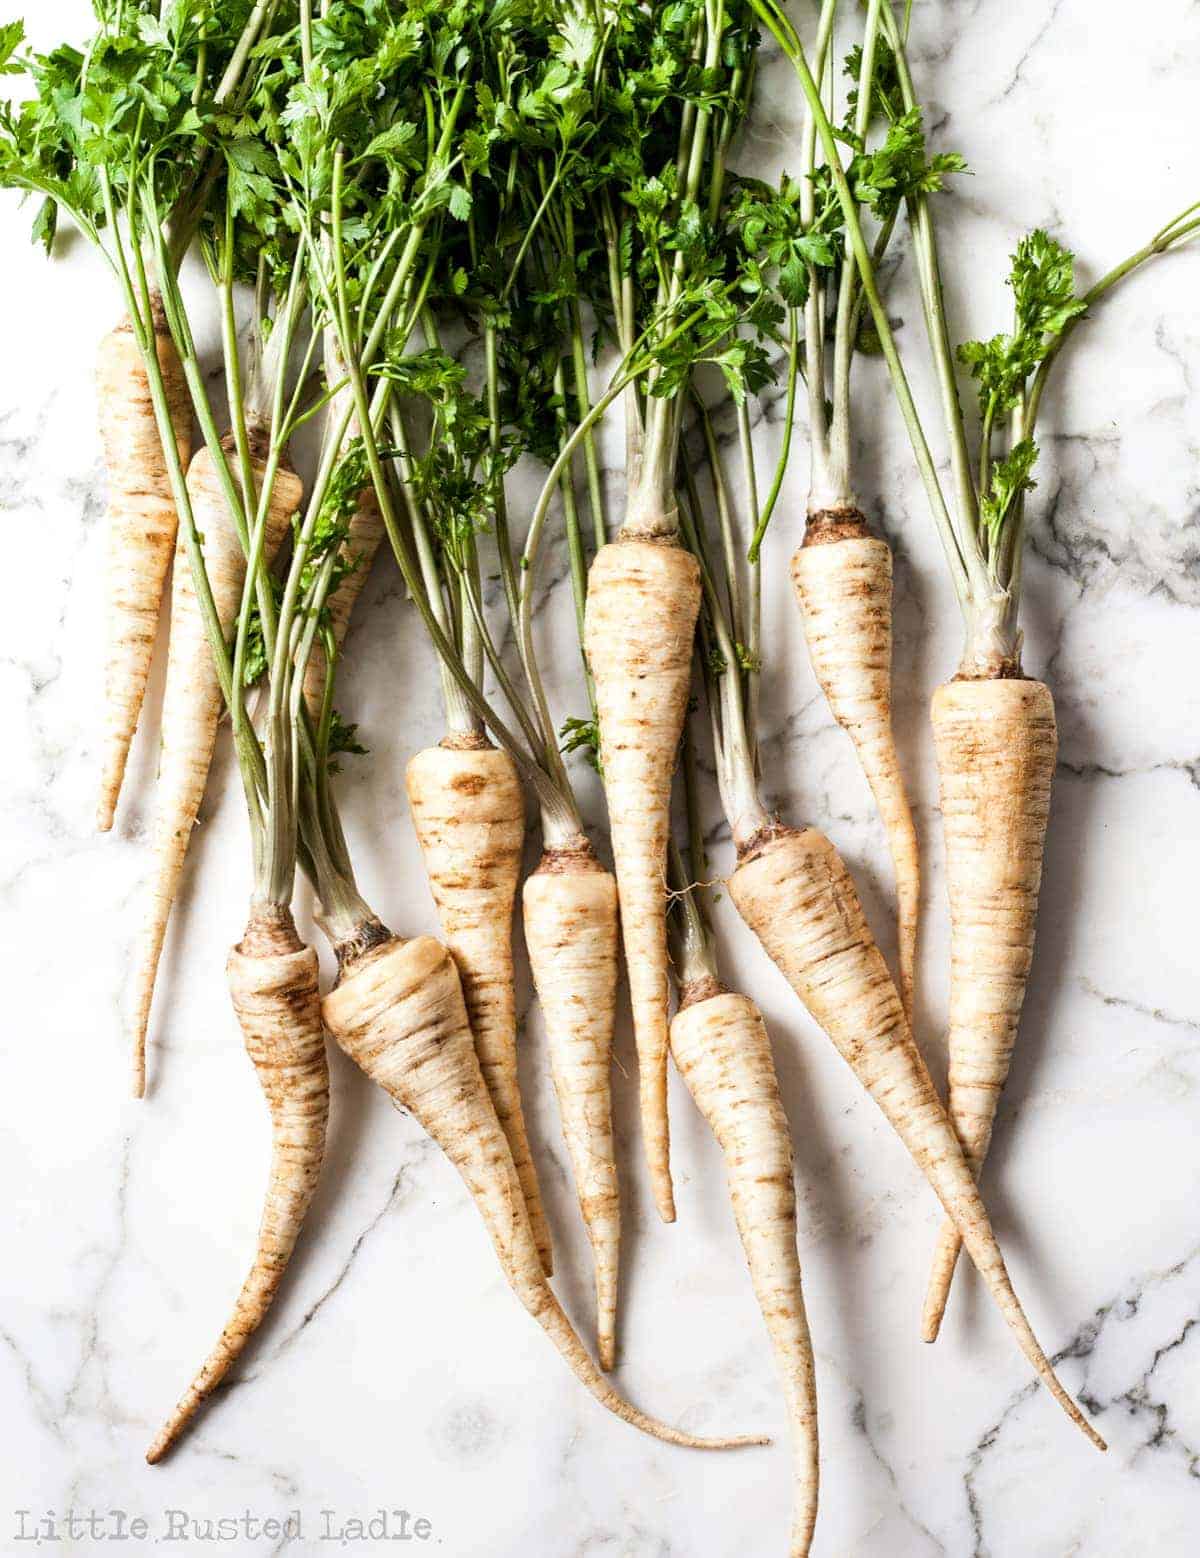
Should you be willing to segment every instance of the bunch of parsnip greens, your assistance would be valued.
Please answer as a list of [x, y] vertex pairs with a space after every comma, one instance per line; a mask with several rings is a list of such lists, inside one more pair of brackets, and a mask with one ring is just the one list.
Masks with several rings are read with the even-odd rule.
[[[230, 718], [253, 846], [247, 929], [228, 959], [231, 995], [271, 1112], [274, 1150], [259, 1246], [228, 1325], [148, 1454], [165, 1455], [264, 1318], [296, 1242], [321, 1168], [329, 1100], [325, 1032], [421, 1123], [463, 1173], [512, 1287], [589, 1390], [617, 1415], [671, 1443], [722, 1448], [639, 1413], [602, 1376], [551, 1291], [552, 1248], [517, 1082], [512, 918], [517, 892], [579, 1204], [594, 1251], [599, 1363], [616, 1361], [620, 1211], [610, 1085], [620, 938], [630, 982], [646, 1157], [660, 1215], [674, 1220], [666, 1089], [668, 1050], [722, 1145], [746, 1258], [783, 1375], [795, 1446], [794, 1555], [810, 1550], [817, 1509], [816, 1389], [797, 1253], [791, 1145], [766, 1030], [754, 1001], [721, 985], [708, 912], [690, 699], [703, 683], [721, 800], [738, 858], [728, 888], [738, 910], [895, 1128], [947, 1211], [926, 1326], [935, 1335], [960, 1243], [965, 1243], [1029, 1361], [1080, 1428], [1102, 1444], [1058, 1382], [1018, 1303], [975, 1183], [1012, 1049], [1029, 964], [1055, 742], [1050, 692], [1022, 673], [1017, 609], [1037, 418], [1050, 367], [1077, 321], [1124, 275], [1200, 227], [1195, 206], [1089, 292], [1077, 295], [1071, 254], [1040, 230], [1014, 256], [1012, 333], [951, 350], [931, 200], [964, 163], [929, 149], [906, 55], [908, 15], [823, 1], [809, 50], [774, 0], [326, 0], [100, 0], [87, 46], [28, 54], [19, 24], [0, 32], [0, 65], [29, 89], [0, 115], [0, 181], [36, 196], [35, 237], [52, 252], [60, 222], [73, 221], [111, 272], [124, 317], [99, 348], [100, 421], [110, 493], [109, 625], [99, 826], [112, 827], [174, 555], [151, 888], [133, 1000], [135, 1090], [142, 1092], [155, 975], [224, 709]], [[860, 509], [852, 472], [855, 358], [884, 356], [942, 535], [968, 630], [963, 666], [934, 702], [954, 927], [948, 1112], [911, 1037], [919, 884], [917, 842], [891, 733], [891, 552]], [[362, 749], [334, 701], [346, 626], [376, 550], [387, 542], [427, 633], [440, 680], [446, 735], [408, 764], [408, 796], [446, 943], [393, 933], [360, 894], [337, 803], [338, 755]], [[806, 402], [812, 489], [792, 573], [816, 673], [872, 784], [896, 863], [900, 967], [893, 983], [834, 844], [767, 809], [757, 726], [764, 657], [760, 544], [778, 505], [799, 402]], [[884, 255], [908, 238], [952, 451], [953, 502], [944, 495], [880, 295]], [[793, 62], [808, 110], [793, 173], [772, 187], [734, 171], [764, 37]], [[553, 709], [539, 662], [542, 548], [561, 523], [582, 653], [576, 713]], [[313, 883], [339, 975], [327, 995], [291, 913], [297, 866]], [[201, 264], [223, 344], [218, 398], [180, 281], [183, 263]], [[581, 752], [602, 772], [615, 874], [589, 837], [571, 771]], [[757, 470], [751, 403], [782, 375], [788, 415], [774, 468]], [[624, 511], [614, 514], [597, 447], [603, 418], [624, 419]], [[510, 514], [505, 477], [523, 459], [544, 466], [543, 492], [529, 515]], [[670, 840], [671, 785], [682, 739], [688, 862]], [[979, 450], [971, 455], [955, 376], [960, 363], [979, 385]], [[317, 418], [322, 432], [316, 468], [303, 481], [288, 455], [297, 431]], [[521, 885], [526, 795], [537, 801], [543, 853]], [[841, 119], [834, 49], [839, 20], [853, 30]], [[728, 401], [737, 471], [715, 426]], [[680, 1009], [669, 1023], [670, 928]]]

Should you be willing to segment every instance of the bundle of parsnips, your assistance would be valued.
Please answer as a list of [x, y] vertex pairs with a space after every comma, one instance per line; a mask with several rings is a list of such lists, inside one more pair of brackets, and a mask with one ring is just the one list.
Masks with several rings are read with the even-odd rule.
[[[551, 1291], [552, 1243], [518, 1085], [512, 918], [518, 892], [565, 1140], [594, 1256], [599, 1366], [617, 1359], [620, 1204], [610, 1082], [620, 946], [631, 987], [645, 1153], [661, 1217], [675, 1220], [666, 1088], [668, 1049], [721, 1145], [747, 1262], [782, 1373], [795, 1442], [794, 1555], [810, 1551], [819, 1477], [815, 1370], [798, 1260], [791, 1145], [768, 1035], [754, 1001], [723, 986], [700, 878], [706, 874], [692, 735], [684, 739], [688, 860], [670, 841], [671, 784], [691, 697], [704, 689], [720, 799], [738, 860], [727, 885], [737, 910], [893, 1126], [947, 1212], [925, 1327], [935, 1335], [959, 1247], [965, 1244], [1023, 1352], [1074, 1421], [1104, 1447], [1057, 1379], [1016, 1298], [976, 1183], [1010, 1057], [1029, 965], [1055, 741], [1051, 695], [1021, 672], [1017, 602], [1035, 426], [1049, 368], [1075, 323], [1121, 277], [1200, 227], [1195, 206], [1082, 297], [1066, 250], [1038, 231], [1017, 250], [1013, 333], [958, 349], [981, 391], [978, 458], [969, 457], [945, 315], [931, 199], [963, 161], [928, 151], [906, 53], [908, 19], [871, 0], [846, 62], [846, 118], [830, 120], [837, 0], [824, 0], [809, 53], [774, 0], [420, 6], [372, 0], [100, 1], [88, 46], [25, 56], [19, 27], [0, 38], [5, 68], [28, 77], [33, 95], [0, 119], [0, 181], [39, 197], [36, 231], [51, 251], [60, 217], [70, 218], [112, 271], [123, 319], [100, 347], [100, 414], [110, 496], [109, 642], [99, 823], [112, 825], [175, 552], [151, 887], [132, 1003], [135, 1091], [142, 1093], [155, 974], [224, 708], [229, 716], [252, 841], [248, 922], [227, 966], [232, 1000], [269, 1107], [274, 1150], [258, 1248], [229, 1323], [148, 1454], [165, 1455], [266, 1315], [296, 1243], [321, 1169], [329, 1101], [325, 1032], [430, 1133], [464, 1176], [514, 1291], [599, 1402], [668, 1443], [715, 1448], [759, 1440], [697, 1438], [643, 1415], [605, 1380]], [[852, 368], [865, 347], [884, 355], [950, 561], [968, 632], [963, 668], [934, 700], [954, 935], [947, 1109], [911, 1036], [919, 889], [917, 842], [891, 731], [891, 551], [870, 529], [854, 488]], [[427, 633], [441, 683], [446, 735], [408, 764], [408, 798], [445, 941], [397, 936], [360, 894], [338, 808], [335, 758], [358, 744], [334, 703], [345, 630], [374, 553], [386, 541]], [[777, 508], [801, 397], [807, 401], [812, 490], [792, 575], [817, 676], [872, 785], [895, 861], [899, 956], [894, 982], [833, 842], [770, 808], [758, 731], [763, 645], [761, 542]], [[945, 499], [881, 298], [880, 263], [908, 234], [949, 432], [956, 501]], [[763, 24], [794, 64], [808, 109], [795, 174], [772, 187], [734, 171], [739, 129], [752, 106]], [[560, 523], [580, 643], [580, 715], [554, 711], [541, 664], [542, 552]], [[201, 260], [222, 342], [220, 409], [179, 277], [189, 252]], [[316, 959], [291, 914], [297, 868], [313, 883], [338, 976], [322, 1000]], [[782, 374], [788, 417], [768, 481], [759, 472], [749, 406]], [[586, 752], [603, 774], [615, 875], [586, 824], [571, 764]], [[603, 418], [624, 418], [624, 512], [614, 526], [597, 446]], [[519, 461], [542, 462], [546, 481], [524, 524], [512, 515], [505, 477]], [[537, 870], [521, 885], [526, 795], [535, 799], [543, 844]], [[320, 449], [308, 483], [290, 463], [295, 435], [320, 421]], [[679, 1010], [670, 1021], [668, 909], [674, 891]], [[728, 401], [740, 471], [731, 470], [713, 399]]]

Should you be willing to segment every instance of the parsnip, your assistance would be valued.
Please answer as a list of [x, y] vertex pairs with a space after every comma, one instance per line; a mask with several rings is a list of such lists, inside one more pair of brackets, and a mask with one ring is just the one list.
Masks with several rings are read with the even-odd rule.
[[[131, 743], [139, 720], [149, 674], [168, 571], [175, 545], [178, 519], [145, 367], [128, 315], [101, 343], [97, 359], [98, 418], [108, 484], [107, 641], [105, 676], [105, 735], [97, 826], [102, 832], [112, 828]], [[186, 469], [191, 453], [192, 407], [180, 360], [170, 336], [158, 293], [151, 295], [156, 350], [181, 466]]]
[[[932, 720], [940, 783], [951, 928], [948, 1113], [976, 1178], [987, 1154], [1000, 1095], [1009, 1071], [1032, 957], [1057, 740], [1054, 704], [1043, 682], [1005, 678], [955, 681], [941, 686], [933, 698]], [[923, 1317], [924, 1340], [936, 1340], [962, 1241], [951, 1223], [940, 1234]]]
[[620, 1230], [620, 1201], [612, 1121], [611, 1072], [618, 961], [618, 906], [616, 881], [600, 864], [585, 837], [575, 843], [546, 850], [536, 872], [525, 882], [522, 895], [526, 946], [545, 1023], [552, 1076], [580, 1208], [593, 1251], [599, 1360], [606, 1371], [615, 1364]]
[[665, 877], [670, 787], [689, 694], [693, 640], [701, 593], [697, 562], [669, 536], [652, 539], [631, 535], [601, 548], [590, 569], [584, 646], [595, 685], [606, 796], [615, 863], [639, 1065], [639, 1090], [644, 1144], [657, 1206], [664, 1221], [674, 1221], [667, 1108], [668, 978]]
[[792, 556], [791, 573], [814, 670], [836, 720], [851, 738], [875, 799], [892, 854], [897, 892], [900, 991], [907, 1018], [912, 1019], [920, 893], [920, 868], [916, 833], [899, 763], [893, 731], [891, 701], [892, 639], [892, 554], [887, 542], [869, 535], [857, 509], [850, 518], [830, 518], [824, 525], [809, 523], [804, 545]]
[[762, 1438], [704, 1439], [670, 1427], [638, 1411], [613, 1389], [591, 1360], [545, 1279], [508, 1145], [482, 1077], [469, 1028], [461, 986], [453, 960], [442, 945], [425, 936], [406, 943], [392, 937], [343, 962], [339, 982], [322, 1003], [326, 1026], [345, 1052], [430, 1134], [458, 1169], [482, 1217], [508, 1281], [522, 1304], [549, 1336], [573, 1372], [600, 1404], [629, 1424], [668, 1443], [695, 1448], [715, 1449], [762, 1443]]
[[318, 1181], [324, 1153], [329, 1096], [325, 1043], [321, 1020], [316, 953], [301, 942], [288, 909], [264, 903], [253, 910], [243, 939], [230, 953], [227, 969], [231, 997], [272, 1119], [272, 1156], [263, 1215], [254, 1260], [229, 1319], [214, 1348], [147, 1452], [146, 1461], [156, 1464], [173, 1448], [204, 1402], [227, 1375], [270, 1308], [298, 1238]]
[[737, 1225], [751, 1278], [782, 1378], [793, 1440], [794, 1511], [789, 1558], [807, 1558], [814, 1537], [819, 1493], [819, 1450], [814, 1360], [797, 1253], [796, 1206], [790, 1133], [781, 1100], [768, 1034], [758, 1009], [748, 997], [723, 991], [712, 980], [681, 989], [681, 1006], [670, 1027], [671, 1051], [681, 1075], [722, 1148]]
[[[133, 1001], [133, 1092], [140, 1097], [145, 1091], [147, 1033], [158, 968], [168, 924], [206, 784], [222, 706], [220, 690], [187, 556], [180, 538], [172, 587], [171, 633], [162, 719], [162, 743], [153, 829], [154, 865], [136, 968]], [[202, 545], [207, 573], [222, 627], [228, 636], [241, 603], [246, 561], [209, 449], [201, 448], [188, 469], [187, 484]], [[280, 468], [273, 485], [266, 528], [265, 559], [273, 559], [304, 496], [301, 480], [292, 469]], [[266, 468], [261, 449], [254, 462], [256, 482], [261, 482]]]
[[482, 1073], [509, 1145], [527, 1204], [544, 1273], [553, 1273], [551, 1241], [525, 1123], [518, 1078], [516, 1003], [512, 946], [512, 920], [525, 834], [525, 805], [513, 759], [480, 736], [446, 737], [440, 745], [415, 754], [407, 766], [407, 793], [445, 941], [458, 967]]

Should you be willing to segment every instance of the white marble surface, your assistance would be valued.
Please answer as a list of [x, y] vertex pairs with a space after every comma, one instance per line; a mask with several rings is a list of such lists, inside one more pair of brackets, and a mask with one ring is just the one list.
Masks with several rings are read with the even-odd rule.
[[[224, 739], [164, 961], [147, 1103], [128, 1102], [122, 1007], [146, 850], [161, 672], [154, 683], [115, 835], [92, 831], [99, 730], [103, 493], [89, 373], [95, 344], [117, 309], [107, 281], [77, 242], [48, 270], [9, 198], [0, 211], [6, 342], [0, 377], [0, 483], [9, 585], [0, 619], [0, 934], [6, 991], [0, 1146], [0, 1549], [21, 1553], [15, 1511], [125, 1510], [162, 1538], [171, 1507], [196, 1518], [301, 1515], [303, 1533], [193, 1542], [195, 1551], [329, 1553], [344, 1522], [401, 1505], [432, 1522], [431, 1546], [455, 1558], [772, 1558], [784, 1552], [790, 1484], [781, 1401], [724, 1196], [718, 1153], [676, 1078], [671, 1080], [680, 1222], [657, 1223], [641, 1168], [630, 1081], [617, 1075], [626, 1224], [621, 1386], [657, 1411], [700, 1429], [767, 1428], [780, 1440], [772, 1450], [714, 1459], [655, 1446], [604, 1416], [574, 1384], [507, 1292], [456, 1177], [416, 1129], [335, 1054], [331, 1153], [309, 1229], [274, 1311], [236, 1379], [167, 1466], [146, 1468], [143, 1447], [225, 1315], [252, 1245], [267, 1147], [264, 1113], [225, 994], [221, 965], [242, 924], [248, 875], [241, 801]], [[1195, 972], [1195, 883], [1200, 874], [1200, 434], [1199, 252], [1161, 262], [1084, 328], [1048, 409], [1027, 584], [1028, 665], [1052, 678], [1062, 727], [1037, 962], [985, 1190], [1034, 1324], [1113, 1447], [1101, 1461], [1038, 1390], [973, 1278], [960, 1284], [941, 1344], [924, 1348], [916, 1324], [938, 1212], [905, 1154], [745, 931], [719, 907], [729, 977], [755, 993], [771, 1024], [796, 1145], [807, 1294], [817, 1350], [825, 1462], [818, 1554], [874, 1558], [1182, 1558], [1200, 1546], [1200, 1129], [1200, 999]], [[951, 302], [965, 334], [1003, 327], [1005, 257], [1018, 231], [1043, 222], [1076, 245], [1087, 278], [1125, 254], [1195, 194], [1200, 10], [1192, 0], [1144, 0], [1134, 16], [1079, 0], [917, 0], [915, 58], [935, 122], [977, 171], [942, 208]], [[925, 851], [927, 885], [920, 1037], [939, 1076], [947, 933], [926, 700], [956, 661], [955, 607], [907, 450], [878, 375], [862, 374], [860, 487], [898, 550], [898, 721]], [[406, 931], [435, 924], [401, 793], [404, 759], [439, 730], [430, 660], [388, 564], [371, 579], [352, 642], [344, 702], [372, 746], [341, 787], [368, 895]], [[875, 923], [887, 941], [891, 875], [864, 784], [813, 683], [783, 578], [805, 487], [801, 452], [767, 554], [766, 758], [773, 801], [830, 831], [856, 872]], [[536, 1011], [525, 1028], [523, 1081], [560, 1255], [559, 1291], [582, 1325], [590, 1325], [589, 1270], [559, 1138]], [[746, 164], [793, 161], [798, 94], [778, 65], [766, 70]], [[35, 26], [40, 41], [87, 26], [84, 0], [45, 0]], [[892, 299], [920, 391], [929, 403], [910, 293]], [[776, 400], [759, 437], [772, 453], [780, 432]], [[419, 1550], [375, 1536], [345, 1551]], [[91, 1536], [47, 1551], [108, 1551]]]

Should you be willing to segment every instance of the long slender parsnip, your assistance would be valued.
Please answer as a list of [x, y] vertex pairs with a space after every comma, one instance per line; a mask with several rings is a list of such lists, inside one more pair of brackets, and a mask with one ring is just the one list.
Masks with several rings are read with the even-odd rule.
[[[940, 687], [933, 698], [932, 718], [939, 775], [951, 922], [948, 1112], [973, 1173], [978, 1176], [989, 1146], [999, 1098], [1009, 1072], [1032, 958], [1057, 739], [1054, 705], [1049, 689], [1039, 681], [1004, 678], [954, 681]], [[951, 1222], [945, 1224], [940, 1235], [923, 1316], [923, 1335], [928, 1342], [937, 1338], [962, 1240]]]
[[908, 1027], [896, 988], [867, 926], [854, 884], [832, 844], [813, 828], [801, 831], [776, 825], [744, 850], [728, 885], [738, 911], [887, 1118], [940, 1199], [1026, 1358], [1071, 1419], [1102, 1450], [1105, 1444], [1058, 1381], [1018, 1301], [972, 1173]]
[[670, 536], [654, 539], [630, 535], [601, 548], [590, 568], [585, 625], [585, 648], [595, 685], [605, 784], [639, 1064], [639, 1088], [644, 1145], [658, 1210], [665, 1221], [674, 1221], [667, 1108], [668, 976], [665, 879], [671, 781], [689, 696], [693, 642], [701, 595], [699, 564]]
[[[373, 486], [369, 482], [359, 493], [340, 551], [348, 570], [325, 602], [338, 648], [344, 641], [355, 606], [367, 581], [376, 554], [386, 533], [383, 517]], [[321, 706], [326, 681], [326, 658], [323, 646], [319, 640], [314, 644], [305, 673], [304, 692], [310, 711], [315, 718]], [[326, 374], [332, 388], [345, 374], [334, 331], [330, 330], [325, 335]], [[349, 388], [342, 388], [331, 395], [327, 416], [328, 421], [335, 425], [352, 399]], [[352, 416], [347, 431], [343, 454], [358, 435], [357, 419]]]
[[525, 802], [513, 760], [482, 737], [446, 737], [441, 745], [417, 753], [408, 764], [406, 780], [410, 806], [445, 940], [458, 968], [483, 1076], [508, 1142], [529, 1211], [544, 1273], [552, 1275], [553, 1261], [550, 1237], [526, 1127], [518, 1080], [516, 1003], [511, 929], [525, 834]]
[[612, 1120], [611, 1073], [618, 963], [618, 897], [615, 879], [600, 864], [585, 837], [574, 845], [546, 849], [537, 870], [526, 880], [522, 895], [526, 946], [546, 1028], [551, 1071], [580, 1208], [593, 1252], [599, 1360], [604, 1369], [615, 1364], [620, 1234], [620, 1203]]
[[816, 524], [810, 516], [804, 544], [793, 556], [791, 570], [813, 667], [834, 717], [852, 741], [876, 801], [892, 853], [897, 893], [900, 992], [907, 1018], [912, 1021], [920, 895], [920, 873], [917, 837], [897, 755], [892, 722], [892, 553], [886, 541], [869, 535], [861, 515], [854, 509]]
[[202, 1405], [229, 1372], [270, 1308], [295, 1246], [318, 1181], [324, 1153], [329, 1096], [326, 1050], [321, 1018], [316, 953], [300, 941], [289, 911], [263, 904], [252, 914], [242, 941], [230, 953], [227, 970], [231, 997], [271, 1115], [272, 1155], [264, 1210], [254, 1259], [231, 1316], [209, 1356], [147, 1452], [147, 1461], [157, 1463], [173, 1448]]
[[724, 1156], [734, 1213], [751, 1277], [783, 1383], [793, 1441], [794, 1512], [789, 1558], [807, 1558], [816, 1525], [819, 1488], [819, 1449], [814, 1358], [803, 1294], [797, 1243], [796, 1208], [791, 1141], [765, 1024], [753, 1000], [737, 994], [684, 987], [670, 1031], [671, 1052], [690, 1093], [716, 1136]]
[[[154, 824], [154, 864], [135, 977], [133, 1008], [133, 1092], [140, 1097], [145, 1091], [147, 1033], [158, 968], [170, 916], [207, 781], [222, 705], [221, 695], [182, 537], [178, 543], [172, 590], [171, 632], [161, 730], [162, 742]], [[192, 460], [186, 477], [197, 528], [201, 535], [206, 567], [222, 628], [229, 634], [241, 603], [246, 559], [210, 453], [203, 447]], [[304, 496], [301, 480], [292, 469], [279, 469], [273, 486], [266, 529], [265, 556], [273, 559]], [[256, 481], [261, 482], [266, 468], [261, 452], [254, 459]]]
[[[105, 732], [97, 826], [102, 832], [112, 828], [130, 749], [144, 699], [168, 571], [175, 545], [178, 519], [155, 416], [145, 365], [128, 316], [102, 340], [97, 357], [98, 418], [108, 486], [107, 643], [105, 678]], [[182, 468], [186, 469], [191, 453], [192, 406], [182, 366], [169, 333], [160, 297], [152, 295], [156, 350]]]
[[759, 1438], [703, 1439], [670, 1427], [640, 1412], [615, 1391], [592, 1361], [545, 1278], [509, 1147], [480, 1071], [455, 963], [442, 944], [424, 936], [407, 942], [392, 937], [343, 962], [339, 981], [322, 1003], [326, 1027], [349, 1056], [428, 1132], [458, 1169], [480, 1213], [507, 1278], [520, 1302], [548, 1335], [578, 1379], [600, 1403], [624, 1421], [665, 1442], [693, 1448], [717, 1449], [764, 1442]]

